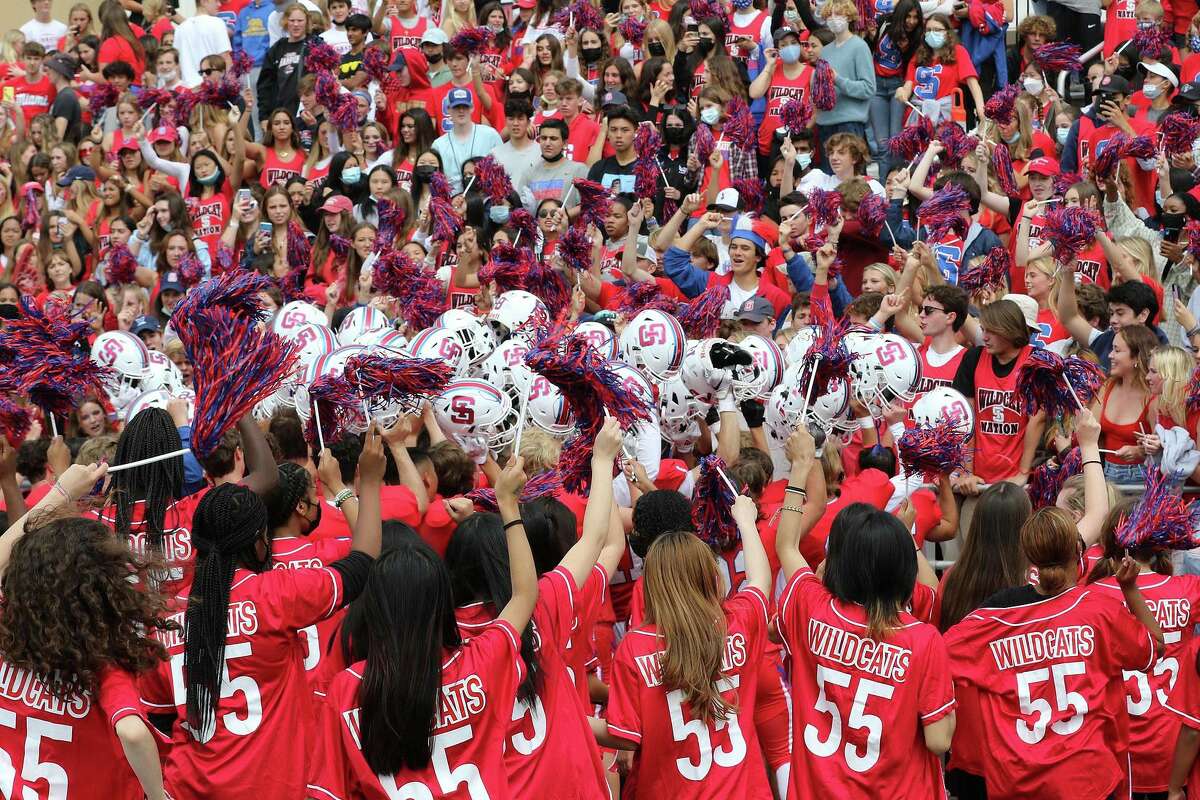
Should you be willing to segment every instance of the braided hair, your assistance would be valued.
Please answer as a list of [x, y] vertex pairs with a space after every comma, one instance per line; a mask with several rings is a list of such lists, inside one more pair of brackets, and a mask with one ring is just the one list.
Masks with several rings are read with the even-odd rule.
[[[508, 604], [512, 596], [512, 588], [506, 537], [500, 516], [493, 513], [476, 513], [458, 525], [447, 547], [445, 559], [450, 575], [452, 593], [457, 607], [479, 600], [489, 604], [498, 612]], [[526, 666], [526, 677], [518, 688], [518, 699], [531, 704], [543, 681], [535, 641], [534, 625], [531, 621], [521, 633], [521, 657]]]
[[[126, 538], [132, 537], [132, 512], [135, 501], [145, 501], [143, 520], [150, 553], [162, 556], [165, 517], [168, 506], [181, 497], [183, 488], [183, 457], [178, 457], [112, 473], [109, 502], [115, 505], [115, 532]], [[169, 413], [163, 409], [151, 407], [142, 410], [129, 422], [118, 439], [114, 465], [120, 465], [182, 449], [180, 436]]]
[[186, 705], [188, 724], [202, 742], [214, 723], [215, 711], [219, 696], [226, 641], [229, 596], [235, 569], [240, 564], [261, 572], [267, 566], [254, 550], [255, 545], [264, 539], [267, 523], [266, 507], [254, 492], [241, 485], [223, 484], [209, 491], [197, 506], [193, 518], [192, 541], [197, 553], [193, 583], [185, 616], [184, 632], [185, 636], [184, 667], [187, 678]]
[[278, 481], [275, 487], [265, 494], [262, 499], [266, 509], [268, 526], [271, 531], [275, 531], [287, 524], [300, 500], [306, 497], [311, 485], [311, 478], [307, 470], [301, 466], [291, 462], [285, 462], [278, 465]]

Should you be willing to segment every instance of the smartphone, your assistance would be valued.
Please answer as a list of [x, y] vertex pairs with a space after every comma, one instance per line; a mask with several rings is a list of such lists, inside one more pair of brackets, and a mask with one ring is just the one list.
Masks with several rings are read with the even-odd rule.
[[260, 221], [259, 226], [259, 233], [268, 235], [268, 236], [272, 235], [273, 231], [273, 224], [268, 221]]
[[12, 86], [3, 86], [3, 102], [13, 102], [15, 99], [15, 88]]
[[237, 193], [236, 201], [238, 204], [247, 203], [252, 203], [252, 194], [250, 189], [244, 188], [240, 188]]

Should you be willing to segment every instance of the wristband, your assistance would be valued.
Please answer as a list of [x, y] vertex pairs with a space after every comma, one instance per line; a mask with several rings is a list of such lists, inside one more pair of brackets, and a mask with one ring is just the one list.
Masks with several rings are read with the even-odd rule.
[[874, 429], [874, 417], [866, 416], [868, 417], [860, 417], [856, 419], [859, 429], [863, 430]]
[[1190, 329], [1186, 332], [1186, 336], [1190, 339], [1200, 334], [1200, 323], [1198, 325]]
[[1102, 462], [1098, 459], [1094, 459], [1092, 460], [1082, 461], [1081, 467], [1085, 467], [1090, 464], [1094, 464], [1102, 466]]
[[519, 518], [510, 521], [504, 524], [503, 527], [504, 531], [508, 531], [510, 528], [523, 525], [523, 520]]
[[67, 502], [73, 502], [71, 496], [61, 486], [59, 482], [55, 482], [52, 488], [60, 493], [65, 498]]
[[782, 507], [782, 511], [787, 512], [802, 513], [804, 509], [785, 505]]
[[351, 499], [357, 499], [354, 494], [353, 490], [349, 488], [345, 488], [337, 494], [333, 500], [333, 504], [335, 508], [340, 509], [344, 503]]

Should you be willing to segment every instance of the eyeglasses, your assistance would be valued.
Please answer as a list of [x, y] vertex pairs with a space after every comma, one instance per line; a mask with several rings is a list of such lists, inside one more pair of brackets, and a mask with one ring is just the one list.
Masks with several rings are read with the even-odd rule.
[[225, 69], [219, 68], [204, 68], [199, 70], [200, 74], [207, 76], [213, 73], [223, 73]]
[[945, 309], [933, 306], [923, 305], [920, 309], [920, 313], [926, 316], [931, 315], [935, 313], [945, 313]]
[[537, 215], [539, 219], [543, 219], [551, 217], [555, 212], [559, 210], [558, 208], [549, 209], [543, 208], [538, 211]]

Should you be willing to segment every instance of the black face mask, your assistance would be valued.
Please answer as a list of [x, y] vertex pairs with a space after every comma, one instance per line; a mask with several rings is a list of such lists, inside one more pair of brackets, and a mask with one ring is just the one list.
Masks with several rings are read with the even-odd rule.
[[19, 316], [18, 304], [3, 303], [5, 304], [0, 304], [0, 319], [17, 319]]
[[429, 64], [435, 64], [440, 63], [443, 59], [443, 53], [439, 51], [435, 53], [425, 53], [426, 58]]
[[414, 168], [413, 173], [413, 178], [418, 181], [425, 182], [429, 181], [436, 170], [434, 167], [427, 165], [422, 165]]
[[1185, 214], [1180, 214], [1162, 213], [1159, 217], [1160, 223], [1164, 230], [1179, 231], [1184, 227], [1185, 221]]
[[302, 531], [302, 535], [307, 536], [311, 535], [320, 525], [323, 511], [321, 502], [315, 503], [316, 513], [315, 519], [310, 519], [305, 515], [306, 529]]
[[698, 52], [705, 57], [712, 51], [715, 43], [714, 40], [704, 38], [700, 38], [697, 47]]
[[602, 49], [598, 47], [593, 48], [581, 48], [580, 53], [583, 61], [590, 64], [599, 60], [602, 53]]
[[556, 162], [562, 159], [564, 155], [565, 151], [561, 149], [556, 155], [552, 156], [548, 156], [543, 153], [542, 157], [544, 161], [552, 163]]
[[686, 132], [686, 128], [680, 127], [665, 127], [663, 133], [663, 138], [668, 144], [677, 146], [685, 143]]
[[665, 47], [663, 43], [655, 41], [648, 44], [646, 49], [651, 57], [665, 57], [666, 53]]
[[510, 91], [507, 95], [508, 99], [517, 99], [529, 101], [532, 101], [532, 94], [530, 91], [520, 92], [514, 92]]

